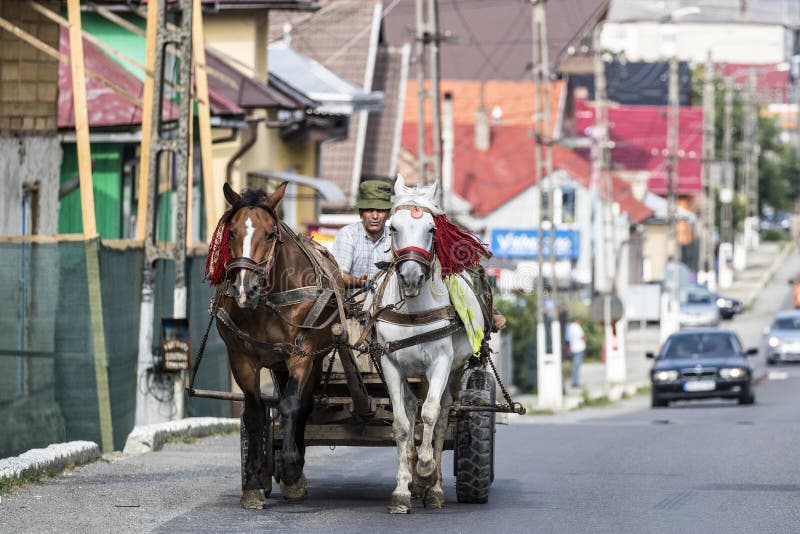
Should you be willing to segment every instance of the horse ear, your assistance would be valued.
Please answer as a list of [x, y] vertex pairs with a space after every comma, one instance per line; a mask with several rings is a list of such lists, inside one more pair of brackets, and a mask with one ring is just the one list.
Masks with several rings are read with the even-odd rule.
[[406, 188], [404, 179], [402, 175], [398, 173], [395, 181], [394, 188], [395, 195], [398, 195], [402, 193], [405, 188]]
[[436, 200], [438, 190], [440, 186], [440, 182], [437, 178], [431, 186], [426, 187], [425, 192], [425, 197], [429, 200], [435, 202]]
[[275, 193], [272, 193], [266, 201], [266, 205], [270, 208], [274, 210], [277, 205], [282, 199], [284, 197], [285, 191], [289, 182], [285, 181], [276, 188]]
[[234, 191], [227, 182], [223, 186], [223, 192], [226, 199], [231, 206], [235, 205], [242, 197]]

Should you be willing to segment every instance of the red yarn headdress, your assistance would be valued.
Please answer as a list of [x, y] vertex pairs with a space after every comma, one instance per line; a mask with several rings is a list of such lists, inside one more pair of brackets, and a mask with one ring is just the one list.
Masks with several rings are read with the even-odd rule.
[[224, 279], [225, 271], [225, 266], [231, 258], [231, 254], [229, 246], [229, 229], [230, 223], [227, 219], [227, 211], [219, 221], [212, 238], [206, 262], [204, 280], [208, 280], [211, 286], [218, 285]]
[[451, 274], [458, 274], [464, 270], [478, 267], [482, 257], [488, 258], [492, 256], [489, 246], [473, 234], [460, 228], [449, 220], [446, 215], [434, 215], [435, 228], [433, 238], [435, 249], [441, 265], [442, 279]]

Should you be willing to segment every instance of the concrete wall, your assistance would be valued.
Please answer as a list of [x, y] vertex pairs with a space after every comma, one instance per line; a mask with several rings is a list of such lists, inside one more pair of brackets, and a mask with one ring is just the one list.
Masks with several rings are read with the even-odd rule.
[[640, 22], [638, 23], [605, 23], [602, 38], [604, 47], [614, 51], [624, 51], [628, 60], [635, 61], [657, 61], [668, 57], [669, 42], [672, 38], [678, 59], [699, 63], [705, 62], [708, 49], [712, 51], [712, 60], [719, 62], [754, 64], [771, 64], [783, 62], [791, 55], [787, 47], [786, 30], [778, 25], [734, 24], [702, 24], [682, 23], [674, 25], [660, 24], [653, 22]]
[[53, 234], [57, 233], [59, 176], [62, 152], [55, 132], [47, 134], [14, 134], [0, 131], [0, 235], [21, 235], [23, 228], [23, 200], [25, 187], [38, 183], [38, 202], [34, 209], [36, 214], [35, 225], [37, 234]]

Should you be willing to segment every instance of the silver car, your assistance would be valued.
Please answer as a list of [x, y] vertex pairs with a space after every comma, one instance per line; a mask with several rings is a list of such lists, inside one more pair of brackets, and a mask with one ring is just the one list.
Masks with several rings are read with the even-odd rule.
[[800, 310], [784, 310], [776, 314], [770, 327], [765, 329], [763, 339], [763, 348], [768, 365], [773, 365], [777, 362], [800, 361]]
[[716, 304], [716, 296], [704, 287], [698, 286], [691, 286], [682, 291], [679, 313], [681, 327], [714, 327], [719, 325], [720, 319], [719, 309]]

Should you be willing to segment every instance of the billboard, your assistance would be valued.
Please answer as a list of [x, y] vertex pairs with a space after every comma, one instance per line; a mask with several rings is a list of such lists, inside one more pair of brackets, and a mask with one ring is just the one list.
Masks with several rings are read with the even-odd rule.
[[[493, 255], [499, 258], [538, 258], [538, 229], [491, 229], [489, 241]], [[579, 255], [580, 232], [576, 229], [556, 229], [554, 252], [556, 259], [576, 259]], [[550, 231], [544, 229], [543, 240], [543, 258], [551, 258]]]

